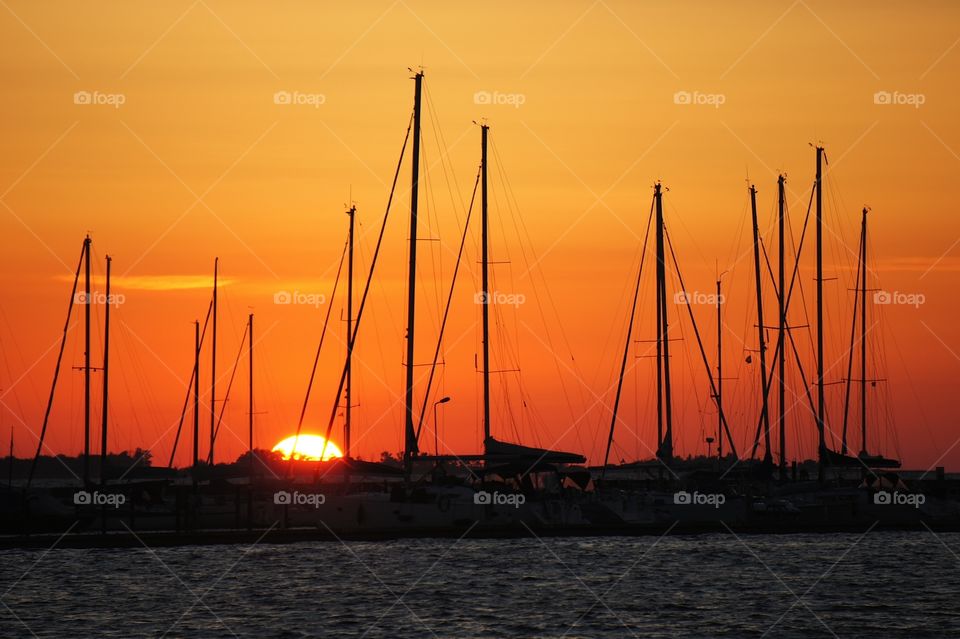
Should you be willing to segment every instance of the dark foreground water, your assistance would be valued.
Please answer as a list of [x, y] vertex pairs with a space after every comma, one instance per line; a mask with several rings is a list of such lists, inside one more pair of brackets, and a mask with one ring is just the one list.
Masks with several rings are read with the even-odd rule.
[[0, 637], [285, 637], [836, 637], [960, 637], [960, 534], [870, 532], [865, 535], [730, 536], [491, 540], [417, 540], [279, 545], [184, 547], [168, 549], [0, 551]]

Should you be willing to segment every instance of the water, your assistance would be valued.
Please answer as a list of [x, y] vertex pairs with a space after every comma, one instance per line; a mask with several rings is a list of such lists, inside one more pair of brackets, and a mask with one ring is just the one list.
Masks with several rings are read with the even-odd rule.
[[960, 545], [960, 534], [870, 532], [864, 536], [846, 534], [761, 536], [708, 535], [671, 537], [489, 540], [420, 540], [244, 546], [216, 546], [129, 550], [0, 551], [0, 637], [252, 637], [257, 639], [315, 637], [763, 637], [960, 637]]

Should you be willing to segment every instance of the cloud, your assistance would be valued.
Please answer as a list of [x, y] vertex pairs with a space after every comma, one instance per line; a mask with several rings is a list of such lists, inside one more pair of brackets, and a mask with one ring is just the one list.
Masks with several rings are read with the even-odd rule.
[[[111, 276], [111, 286], [119, 290], [166, 291], [209, 289], [213, 287], [213, 279], [211, 274], [195, 275], [165, 275]], [[105, 277], [101, 275], [96, 275], [91, 277], [92, 282], [98, 286], [105, 286]], [[218, 281], [218, 286], [228, 286], [234, 283], [234, 279], [221, 277]], [[58, 280], [67, 281], [72, 281], [72, 276], [63, 275], [57, 277]]]

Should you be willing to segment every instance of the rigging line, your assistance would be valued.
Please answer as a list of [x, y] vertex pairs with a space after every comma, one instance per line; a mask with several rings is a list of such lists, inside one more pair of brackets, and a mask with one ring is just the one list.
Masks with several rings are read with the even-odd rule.
[[[373, 326], [374, 335], [380, 360], [381, 370], [388, 370], [387, 358], [385, 354], [383, 345], [384, 341], [381, 331], [381, 323], [374, 323]], [[361, 262], [366, 263], [367, 259], [366, 247], [363, 245], [364, 240], [362, 236], [358, 248], [358, 252]], [[363, 377], [358, 377], [354, 381], [358, 388], [356, 394], [357, 397], [366, 397], [363, 385]], [[389, 305], [385, 305], [387, 314], [389, 321], [387, 325], [392, 327], [396, 327]], [[378, 281], [378, 290], [383, 299], [387, 298], [383, 281]], [[401, 341], [400, 336], [398, 331], [394, 331], [395, 340], [390, 343], [395, 343]], [[361, 425], [366, 427], [366, 420]], [[365, 413], [359, 413], [361, 416]]]
[[[800, 258], [805, 239], [811, 212], [815, 190], [811, 190], [808, 206], [801, 232], [800, 240], [795, 251], [795, 259], [789, 287], [787, 291], [783, 314], [787, 317], [794, 290], [794, 286], [798, 281]], [[770, 372], [772, 374], [774, 364], [778, 361], [780, 349], [784, 348], [782, 336], [778, 335], [777, 344], [773, 354]], [[806, 311], [806, 303], [800, 305], [804, 312], [805, 319], [809, 325], [809, 317]], [[774, 282], [773, 288], [779, 300], [780, 293]], [[802, 302], [805, 302], [802, 283], [800, 287]], [[772, 277], [772, 271], [767, 257], [767, 265]], [[791, 231], [790, 237], [792, 244], [793, 236]], [[758, 422], [758, 430], [762, 427]], [[770, 385], [766, 391], [770, 392]], [[755, 447], [751, 457], [755, 454]], [[764, 248], [764, 255], [767, 255]]]
[[649, 231], [652, 224], [654, 205], [654, 200], [651, 200], [650, 211], [648, 215], [648, 221], [644, 236], [643, 248], [641, 254], [631, 310], [627, 328], [627, 332], [613, 408], [607, 444], [600, 479], [604, 478], [609, 458], [610, 450], [614, 440], [614, 432], [622, 391], [623, 381], [630, 349], [633, 328], [643, 269], [649, 238]]
[[[366, 305], [367, 299], [385, 232], [406, 148], [408, 144], [413, 123], [413, 114], [411, 114], [392, 183], [390, 193], [386, 205], [382, 224], [374, 251], [353, 329], [353, 334], [348, 337], [348, 350], [352, 351], [359, 331], [361, 321]], [[327, 444], [335, 422], [337, 410], [343, 391], [348, 368], [348, 362], [344, 361], [337, 392], [334, 399], [320, 456], [321, 461], [326, 453]], [[298, 423], [297, 436], [298, 438], [302, 427]], [[288, 467], [288, 471], [292, 468], [293, 456], [291, 454], [291, 463]], [[414, 362], [408, 362], [411, 367]], [[412, 325], [408, 330], [413, 330]]]
[[[807, 381], [802, 367], [800, 357], [794, 340], [792, 336], [792, 332], [787, 331], [787, 335], [789, 339], [795, 358], [803, 387], [805, 391], [812, 417], [816, 417], [817, 413], [813, 398], [810, 392], [810, 386]], [[832, 429], [826, 428], [824, 429], [830, 432], [832, 438], [835, 438]], [[824, 424], [827, 424], [826, 414], [825, 410]]]
[[[512, 314], [514, 328], [513, 332], [507, 330], [508, 321], [503, 304], [494, 304], [493, 308], [494, 322], [496, 326], [496, 333], [499, 337], [494, 347], [497, 353], [494, 364], [501, 368], [509, 368], [520, 369], [519, 333], [516, 313]], [[516, 381], [517, 388], [513, 389], [504, 375], [497, 379], [501, 391], [502, 403], [500, 407], [501, 419], [510, 423], [518, 440], [522, 440], [515, 414], [511, 392], [515, 390], [522, 395], [523, 383], [522, 374], [518, 374]], [[504, 208], [513, 216], [508, 197], [506, 203], [502, 208], [498, 196], [498, 190], [493, 189], [493, 204], [496, 215], [497, 226], [500, 232], [501, 249], [506, 255], [506, 261], [511, 267], [510, 282], [514, 283], [512, 277], [512, 265], [504, 222], [504, 215], [500, 214]], [[494, 293], [499, 289], [499, 278], [495, 268], [491, 274]], [[498, 165], [502, 184], [502, 168]], [[525, 416], [525, 411], [521, 416], [522, 421]]]
[[[761, 238], [759, 243], [770, 280], [770, 284], [773, 290], [778, 306], [781, 295], [777, 287], [777, 283], [765, 244]], [[772, 389], [774, 376], [774, 372], [777, 367], [778, 357], [780, 353], [780, 337], [778, 332], [778, 344], [774, 351], [769, 370], [767, 372], [767, 377], [768, 383], [765, 395], [766, 399], [769, 400], [769, 394]], [[758, 426], [751, 455], [751, 459], [755, 456], [758, 448], [763, 421], [762, 416], [758, 422]], [[789, 302], [789, 298], [785, 301], [784, 308], [784, 317], [786, 317]]]
[[[425, 283], [422, 288], [425, 299], [431, 293], [437, 310], [437, 316], [424, 312], [433, 323], [433, 328], [438, 328], [439, 323], [440, 305], [439, 264], [442, 257], [436, 249], [435, 245], [439, 242], [440, 232], [438, 214], [438, 207], [433, 189], [433, 184], [431, 168], [437, 162], [430, 162], [430, 151], [424, 142], [421, 147], [421, 157], [425, 168], [419, 182], [423, 189], [423, 197], [420, 210], [425, 223], [427, 236], [422, 238], [427, 244], [428, 255], [426, 260], [419, 260], [417, 265], [421, 283], [425, 281], [431, 285], [428, 289]], [[428, 265], [432, 273], [426, 273]], [[429, 112], [429, 103], [426, 108]]]
[[[504, 185], [508, 206], [511, 211], [511, 216], [518, 238], [518, 244], [529, 274], [534, 270], [538, 273], [549, 304], [556, 319], [567, 354], [572, 364], [573, 371], [579, 379], [583, 379], [573, 355], [569, 340], [564, 329], [551, 292], [542, 269], [540, 259], [534, 262], [534, 269], [530, 269], [530, 261], [523, 243], [524, 236], [530, 247], [530, 251], [536, 258], [536, 253], [524, 217], [513, 212], [520, 209], [513, 188], [506, 172], [495, 139], [491, 143], [498, 172]], [[546, 330], [547, 320], [536, 284], [533, 275], [530, 280], [534, 285], [533, 292], [540, 315], [544, 323], [546, 340], [552, 352], [556, 352], [550, 331]], [[554, 364], [572, 420], [575, 414], [558, 361], [554, 358]], [[587, 402], [584, 394], [582, 385], [578, 384], [577, 389], [582, 405], [586, 406]]]
[[[570, 359], [576, 365], [569, 339], [563, 327], [563, 323], [559, 321], [560, 317], [554, 300], [541, 266], [541, 262], [538, 258], [534, 263], [534, 268], [539, 274], [549, 303], [558, 321], [557, 324], [560, 329], [561, 336]], [[497, 164], [502, 174], [502, 178], [505, 183], [508, 199], [512, 198], [514, 207], [519, 208], [514, 190], [508, 176], [502, 169], [503, 165], [495, 140], [492, 144]], [[521, 228], [534, 256], [537, 257], [532, 238], [523, 216], [517, 216]], [[525, 263], [529, 265], [529, 261], [527, 258], [521, 241], [519, 245], [524, 256]]]
[[[432, 98], [428, 84], [424, 84], [424, 90], [427, 97], [428, 106], [427, 110], [436, 136], [440, 153], [441, 163], [450, 196], [451, 201], [454, 205], [453, 209], [456, 221], [459, 227], [460, 221], [457, 205], [461, 209], [465, 208], [462, 194], [460, 191], [459, 183], [456, 179], [456, 174], [452, 163], [449, 156], [449, 147], [446, 143], [442, 128], [440, 126], [433, 103]], [[457, 192], [457, 197], [454, 198], [451, 187], [451, 181], [447, 176], [447, 167], [449, 167], [450, 175], [453, 178], [452, 183]], [[442, 151], [447, 148], [447, 152]]]
[[465, 224], [453, 273], [449, 292], [440, 325], [438, 339], [425, 389], [424, 397], [417, 426], [416, 437], [418, 442], [423, 424], [428, 400], [429, 400], [438, 360], [442, 346], [442, 339], [444, 334], [453, 297], [455, 286], [467, 236], [476, 194], [480, 179], [480, 171], [478, 171], [469, 208], [466, 215]]
[[[517, 221], [520, 216], [519, 205], [513, 192], [497, 147], [494, 141], [494, 155], [497, 175], [503, 188], [505, 209], [509, 212], [512, 225], [517, 237], [517, 244], [524, 262], [529, 266], [529, 261]], [[523, 409], [521, 417], [539, 447], [542, 443], [541, 428], [537, 427], [536, 420], [543, 421], [535, 407], [526, 387], [525, 379], [521, 373], [517, 378], [517, 392]], [[513, 341], [506, 343], [506, 350], [513, 350], [517, 369], [521, 369], [521, 345], [519, 312], [512, 314], [513, 324]], [[516, 280], [514, 276], [514, 267], [504, 221], [501, 215], [499, 219], [503, 243], [509, 265], [511, 288], [516, 291]], [[574, 414], [563, 377], [559, 369], [559, 362], [554, 358], [554, 366], [560, 381], [562, 392], [572, 419]], [[534, 295], [540, 315], [546, 327], [546, 318], [536, 289], [534, 289]], [[577, 428], [576, 435], [580, 449], [584, 448], [581, 430]], [[552, 340], [548, 335], [548, 342], [552, 350]], [[497, 199], [497, 190], [493, 197]], [[499, 199], [496, 203], [499, 211]], [[535, 280], [530, 282], [535, 285]], [[498, 309], [498, 314], [503, 312]]]
[[10, 342], [13, 346], [19, 360], [20, 367], [27, 370], [19, 378], [15, 379], [12, 372], [7, 355], [9, 350], [0, 339], [0, 349], [3, 353], [4, 364], [7, 372], [8, 380], [10, 383], [3, 394], [0, 394], [0, 402], [7, 394], [12, 393], [21, 419], [25, 415], [19, 393], [16, 392], [16, 387], [21, 379], [28, 378], [29, 388], [36, 399], [39, 400], [39, 395], [32, 376], [28, 375], [31, 369], [25, 366], [23, 356], [11, 325], [10, 324], [7, 316], [2, 307], [0, 307], [0, 314], [11, 338]]
[[[187, 390], [183, 405], [175, 438], [171, 452], [168, 467], [173, 469], [173, 462], [177, 449], [183, 425], [193, 388], [194, 379], [197, 373], [196, 362], [191, 368], [191, 375], [186, 386]], [[200, 347], [202, 348], [212, 310], [212, 299], [208, 305], [208, 309], [204, 323], [200, 341]]]
[[[690, 317], [694, 332], [711, 387], [711, 393], [714, 398], [715, 404], [718, 393], [711, 369], [693, 313], [692, 308], [688, 301], [686, 305]], [[669, 233], [664, 229], [664, 235], [666, 239], [677, 275], [681, 290], [686, 290]], [[720, 418], [726, 432], [731, 448], [731, 452], [737, 459], [737, 452], [730, 431], [727, 421], [722, 409], [718, 403], [718, 410]]]
[[[328, 302], [324, 322], [312, 367], [304, 399], [298, 420], [297, 433], [298, 437], [304, 420], [315, 377], [320, 355], [327, 331], [329, 321], [334, 304], [334, 300], [342, 273], [342, 269], [347, 251], [349, 242], [348, 240], [344, 245], [341, 255], [330, 300]], [[293, 450], [296, 450], [296, 444], [299, 440], [295, 440]]]
[[[850, 346], [846, 379], [842, 427], [841, 448], [841, 454], [847, 454], [847, 441], [850, 401], [852, 386], [851, 380], [854, 357], [854, 343], [858, 318], [861, 268], [866, 267], [862, 260], [864, 240], [863, 230], [861, 231], [860, 246], [860, 251], [858, 255], [856, 279], [858, 285], [855, 290], [851, 328]], [[865, 307], [862, 312], [866, 312]]]
[[[226, 390], [215, 428], [213, 441], [215, 442], [222, 422], [232, 386], [241, 356], [244, 354], [246, 345], [245, 341], [249, 327], [247, 324], [240, 339], [240, 345]], [[212, 448], [208, 460], [208, 464], [212, 465]]]
[[54, 399], [56, 386], [60, 371], [65, 346], [70, 325], [70, 320], [76, 296], [76, 291], [84, 258], [89, 250], [89, 237], [84, 242], [76, 270], [68, 305], [68, 309], [53, 379], [40, 435], [38, 442], [38, 447], [30, 468], [26, 488], [30, 487], [43, 446], [45, 436]]
[[[685, 355], [687, 368], [677, 370], [681, 375], [685, 372], [689, 375], [690, 383], [689, 387], [679, 386], [680, 393], [689, 393], [691, 389], [694, 396], [695, 404], [700, 428], [699, 435], [694, 446], [690, 451], [690, 454], [698, 450], [699, 445], [703, 442], [703, 437], [706, 429], [704, 417], [705, 409], [709, 401], [701, 403], [699, 394], [698, 385], [694, 376], [694, 368], [690, 353], [690, 349], [682, 349]], [[684, 326], [682, 322], [678, 322], [680, 333], [680, 340], [684, 341], [687, 339]], [[682, 402], [679, 409], [684, 411], [684, 414], [679, 415], [681, 423], [685, 420], [685, 415], [686, 407], [690, 402]]]

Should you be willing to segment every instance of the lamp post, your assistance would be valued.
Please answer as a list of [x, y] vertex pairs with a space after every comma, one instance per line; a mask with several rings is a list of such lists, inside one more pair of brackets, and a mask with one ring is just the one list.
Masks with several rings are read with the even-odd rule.
[[438, 440], [439, 442], [438, 433], [437, 408], [438, 404], [443, 404], [448, 402], [452, 399], [448, 396], [446, 396], [433, 403], [434, 430], [435, 442], [435, 455], [439, 455]]

